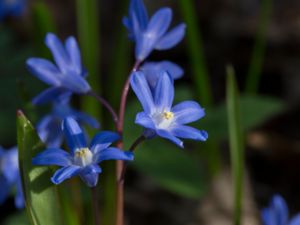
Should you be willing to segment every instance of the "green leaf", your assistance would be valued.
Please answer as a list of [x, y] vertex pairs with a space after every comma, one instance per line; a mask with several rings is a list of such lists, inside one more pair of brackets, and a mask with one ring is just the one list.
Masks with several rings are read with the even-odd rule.
[[24, 211], [25, 212], [16, 213], [10, 216], [4, 221], [3, 225], [30, 225], [30, 223], [27, 216], [26, 212]]
[[[194, 159], [188, 152], [188, 149], [183, 150], [171, 143], [160, 138], [157, 138], [152, 140], [148, 140], [138, 148], [135, 152], [135, 159], [132, 165], [137, 169], [151, 178], [162, 187], [174, 193], [181, 195], [185, 197], [196, 198], [202, 197], [206, 190], [206, 178], [201, 167], [201, 164]], [[142, 132], [142, 128], [134, 124], [134, 119], [137, 112], [141, 110], [138, 102], [135, 102], [128, 105], [125, 124], [125, 130], [124, 134], [125, 146], [129, 147], [133, 142]]]
[[[278, 99], [270, 97], [263, 96], [259, 96], [241, 95], [239, 100], [239, 104], [242, 117], [241, 125], [243, 130], [245, 131], [255, 127], [259, 125], [269, 118], [277, 114], [283, 110], [284, 106], [283, 102]], [[227, 137], [228, 133], [228, 127], [226, 105], [223, 103], [218, 106], [214, 108], [206, 110], [206, 116], [197, 125], [199, 128], [207, 130], [210, 135], [210, 138], [215, 139], [223, 139]]]
[[187, 149], [183, 150], [169, 143], [160, 139], [148, 141], [141, 146], [139, 150], [136, 151], [134, 165], [137, 169], [150, 177], [162, 187], [170, 191], [185, 197], [194, 198], [201, 198], [206, 191], [205, 177], [201, 168], [198, 162], [192, 158], [192, 156], [186, 153]]
[[26, 208], [31, 222], [34, 225], [63, 225], [62, 221], [61, 210], [55, 185], [51, 184], [50, 178], [53, 172], [50, 167], [40, 167], [32, 165], [32, 158], [42, 151], [44, 147], [30, 122], [20, 110], [17, 116], [18, 147], [19, 151], [19, 159], [20, 171], [26, 204]]
[[241, 124], [240, 114], [240, 104], [238, 91], [233, 69], [234, 68], [228, 67], [227, 76], [227, 109], [228, 113], [229, 133], [230, 150], [231, 162], [231, 167], [233, 180], [234, 194], [234, 225], [239, 225], [241, 222], [242, 198], [243, 186], [244, 162], [244, 143]]

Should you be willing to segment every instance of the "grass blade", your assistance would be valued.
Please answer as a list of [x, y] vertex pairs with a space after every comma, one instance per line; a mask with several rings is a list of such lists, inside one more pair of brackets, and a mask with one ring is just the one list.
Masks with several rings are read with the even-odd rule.
[[262, 67], [265, 55], [266, 44], [267, 36], [267, 30], [270, 18], [271, 18], [272, 6], [272, 0], [263, 0], [262, 2], [262, 6], [260, 19], [260, 23], [258, 29], [258, 31], [256, 35], [254, 47], [251, 60], [246, 82], [246, 92], [251, 94], [255, 94], [258, 90], [260, 78], [262, 71]]
[[229, 135], [231, 162], [232, 173], [234, 190], [234, 225], [240, 225], [242, 205], [242, 192], [243, 188], [242, 186], [243, 182], [244, 164], [244, 148], [242, 131], [240, 119], [240, 113], [239, 96], [233, 68], [228, 66], [227, 71], [227, 109], [228, 113]]
[[178, 3], [179, 4], [184, 21], [187, 25], [187, 36], [186, 34], [188, 49], [188, 53], [192, 68], [192, 75], [193, 73], [192, 79], [195, 84], [197, 96], [199, 96], [200, 103], [207, 107], [212, 104], [212, 98], [211, 87], [206, 66], [204, 55], [204, 51], [199, 26], [197, 23], [197, 18], [194, 3], [193, 5], [193, 0], [179, 0]]

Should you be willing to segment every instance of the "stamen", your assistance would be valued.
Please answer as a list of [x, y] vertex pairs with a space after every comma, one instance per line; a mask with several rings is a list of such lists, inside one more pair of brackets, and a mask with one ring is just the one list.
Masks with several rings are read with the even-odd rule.
[[92, 153], [89, 149], [90, 148], [82, 148], [75, 151], [75, 163], [80, 166], [84, 166], [88, 165], [92, 163], [93, 154]]
[[163, 113], [163, 117], [168, 120], [172, 119], [174, 116], [174, 114], [173, 113], [168, 111], [164, 111]]

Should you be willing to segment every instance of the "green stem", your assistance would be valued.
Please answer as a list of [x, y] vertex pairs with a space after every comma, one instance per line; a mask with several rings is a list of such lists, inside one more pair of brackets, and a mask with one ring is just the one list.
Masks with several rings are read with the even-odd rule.
[[264, 61], [266, 46], [267, 34], [267, 30], [271, 16], [272, 10], [272, 0], [263, 0], [262, 2], [262, 6], [259, 25], [255, 40], [255, 42], [250, 65], [247, 77], [246, 84], [246, 88], [245, 88], [247, 93], [254, 94], [258, 91], [260, 79], [262, 72], [262, 66]]
[[196, 88], [197, 95], [202, 104], [206, 107], [212, 105], [212, 98], [211, 85], [209, 79], [205, 61], [204, 52], [202, 41], [201, 34], [199, 27], [197, 23], [197, 18], [196, 14], [195, 7], [192, 0], [179, 0], [178, 3], [180, 7], [182, 14], [183, 18], [187, 25], [187, 36], [186, 34], [188, 48], [188, 52], [189, 58], [191, 62], [192, 72], [193, 75], [192, 78]]
[[[88, 71], [88, 80], [92, 87], [93, 91], [99, 95], [102, 95], [100, 69], [99, 65], [100, 63], [100, 29], [99, 24], [100, 20], [99, 15], [99, 5], [97, 0], [76, 0], [77, 6], [77, 21], [80, 44], [82, 51], [84, 65]], [[95, 104], [94, 100], [85, 96], [83, 98], [82, 105], [83, 109], [88, 113], [96, 117], [101, 117], [101, 107], [99, 104]]]

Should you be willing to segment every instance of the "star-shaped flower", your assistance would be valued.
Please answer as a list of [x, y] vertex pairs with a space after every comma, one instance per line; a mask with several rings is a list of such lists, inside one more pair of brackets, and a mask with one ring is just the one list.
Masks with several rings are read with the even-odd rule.
[[131, 86], [143, 107], [144, 111], [137, 114], [135, 122], [136, 123], [146, 128], [145, 136], [157, 135], [170, 140], [182, 148], [184, 143], [178, 138], [183, 138], [204, 141], [209, 137], [206, 131], [199, 130], [189, 126], [184, 125], [193, 122], [202, 118], [205, 114], [204, 110], [197, 102], [191, 101], [185, 101], [172, 107], [174, 96], [174, 91], [173, 80], [167, 72], [163, 72], [159, 77], [157, 84], [153, 92], [151, 90], [143, 72], [134, 72], [131, 77]]
[[26, 63], [31, 73], [39, 79], [51, 86], [32, 100], [33, 104], [43, 104], [55, 100], [64, 102], [68, 101], [70, 96], [72, 93], [81, 94], [86, 94], [92, 89], [85, 79], [88, 74], [82, 65], [80, 51], [76, 39], [73, 37], [68, 37], [64, 45], [55, 34], [50, 33], [46, 35], [45, 42], [46, 46], [51, 50], [56, 66], [48, 60], [40, 58], [29, 58]]
[[18, 158], [18, 151], [16, 147], [6, 150], [0, 147], [0, 204], [2, 204], [7, 198], [12, 188], [16, 187], [15, 206], [18, 208], [23, 208], [25, 204], [24, 205], [24, 200], [20, 176]]
[[97, 184], [99, 175], [102, 171], [98, 164], [105, 160], [126, 160], [130, 161], [133, 160], [133, 154], [130, 152], [126, 152], [114, 147], [109, 147], [111, 143], [119, 139], [119, 135], [109, 131], [104, 131], [97, 134], [92, 140], [90, 146], [87, 145], [84, 134], [76, 121], [72, 118], [68, 117], [63, 122], [62, 128], [66, 137], [68, 146], [71, 151], [70, 153], [58, 148], [49, 148], [38, 155], [32, 160], [33, 164], [38, 165], [55, 165], [63, 167], [57, 170], [51, 179], [54, 184], [59, 184], [65, 180], [77, 175], [90, 187], [95, 187]]
[[66, 117], [72, 117], [81, 124], [86, 124], [94, 128], [99, 128], [99, 123], [93, 118], [86, 114], [82, 112], [77, 111], [70, 107], [69, 103], [54, 102], [53, 105], [52, 111], [41, 119], [37, 125], [36, 129], [41, 139], [46, 143], [47, 147], [51, 148], [55, 148], [60, 147], [63, 141], [63, 132], [61, 128], [61, 124]]
[[263, 209], [262, 212], [262, 216], [263, 224], [266, 225], [300, 225], [300, 214], [295, 215], [293, 218], [289, 219], [289, 212], [288, 207], [284, 199], [279, 195], [275, 195], [272, 199], [269, 206], [268, 207]]
[[171, 48], [178, 44], [183, 38], [185, 34], [186, 25], [182, 23], [177, 26], [171, 30], [168, 31], [172, 18], [172, 10], [166, 7], [158, 10], [149, 20], [147, 11], [144, 4], [142, 0], [131, 0], [128, 17], [124, 17], [123, 22], [127, 29], [129, 33], [129, 38], [133, 40], [136, 44], [135, 50], [135, 54], [136, 60], [141, 61], [145, 60], [154, 49], [159, 50], [166, 50]]

